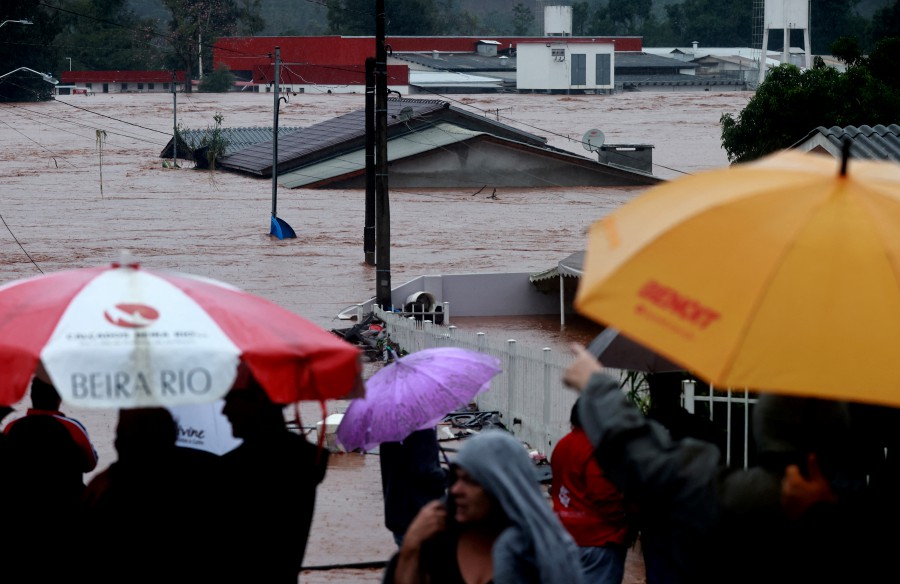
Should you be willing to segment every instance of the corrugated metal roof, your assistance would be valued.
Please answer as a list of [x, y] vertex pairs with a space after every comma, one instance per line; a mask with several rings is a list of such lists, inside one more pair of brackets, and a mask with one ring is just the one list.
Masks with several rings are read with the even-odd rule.
[[[300, 130], [281, 139], [279, 133], [278, 154], [279, 170], [287, 171], [298, 166], [304, 158], [318, 152], [327, 152], [336, 146], [355, 141], [365, 141], [365, 109], [360, 109]], [[272, 145], [270, 140], [243, 149], [222, 159], [221, 166], [228, 169], [271, 177], [272, 157]], [[397, 118], [401, 109], [408, 106], [412, 108], [415, 116], [423, 116], [448, 107], [446, 102], [433, 100], [388, 99], [388, 127], [405, 124]]]
[[[271, 144], [272, 127], [244, 127], [242, 128], [221, 128], [222, 134], [227, 143], [225, 154], [228, 155], [252, 145], [264, 142]], [[183, 129], [179, 131], [182, 139], [179, 143], [179, 148], [185, 146], [193, 150], [199, 147], [204, 138], [212, 133], [214, 129], [209, 128], [205, 129]], [[279, 127], [279, 138], [300, 130], [300, 127]], [[172, 138], [160, 154], [160, 158], [168, 158], [172, 156]], [[271, 157], [271, 145], [270, 147], [270, 159]]]
[[855, 158], [879, 160], [888, 160], [900, 162], [900, 126], [893, 124], [886, 126], [880, 124], [873, 126], [863, 125], [858, 127], [853, 126], [840, 127], [834, 126], [827, 128], [821, 125], [791, 147], [805, 152], [817, 149], [826, 151], [836, 158], [840, 158], [844, 138], [849, 138], [851, 142], [850, 155]]
[[[442, 123], [430, 128], [390, 139], [388, 151], [388, 160], [393, 161], [469, 139], [484, 133], [464, 129], [451, 124]], [[364, 171], [366, 167], [365, 150], [359, 149], [354, 151], [307, 166], [291, 172], [279, 175], [278, 183], [288, 188], [297, 188], [346, 174]]]
[[445, 71], [469, 71], [474, 72], [516, 70], [516, 57], [511, 57], [482, 55], [475, 53], [438, 53], [436, 59], [433, 53], [394, 53], [391, 57], [431, 69]]
[[687, 62], [672, 58], [641, 52], [616, 52], [614, 58], [614, 66], [617, 71], [621, 69], [628, 68], [659, 69], [694, 69], [699, 66], [695, 63]]
[[489, 77], [448, 71], [446, 72], [435, 71], [437, 72], [410, 71], [410, 84], [462, 84], [477, 83], [481, 84], [488, 83], [501, 84], [502, 80], [495, 77]]

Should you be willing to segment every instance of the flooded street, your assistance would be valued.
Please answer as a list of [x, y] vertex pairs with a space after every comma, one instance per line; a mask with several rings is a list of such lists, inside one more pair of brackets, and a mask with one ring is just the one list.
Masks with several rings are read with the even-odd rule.
[[[268, 238], [272, 181], [229, 173], [201, 171], [165, 168], [159, 154], [172, 135], [173, 111], [172, 94], [126, 94], [122, 95], [60, 96], [57, 102], [34, 104], [0, 104], [0, 211], [0, 283], [64, 269], [108, 264], [125, 248], [147, 269], [184, 271], [223, 280], [286, 307], [327, 329], [350, 326], [334, 317], [340, 310], [374, 296], [374, 268], [363, 262], [364, 192], [359, 190], [278, 190], [278, 215], [295, 229], [298, 239], [281, 241]], [[587, 226], [641, 192], [642, 188], [574, 188], [498, 189], [496, 201], [467, 190], [390, 190], [392, 285], [396, 286], [421, 275], [513, 271], [539, 273], [584, 246]], [[576, 96], [506, 95], [451, 96], [447, 101], [549, 139], [551, 145], [585, 155], [579, 139], [591, 127], [603, 130], [607, 143], [653, 144], [654, 175], [670, 178], [728, 164], [720, 143], [718, 120], [723, 113], [739, 113], [751, 93], [665, 93]], [[377, 457], [370, 455], [335, 455], [319, 495], [306, 565], [329, 566], [387, 560], [395, 545], [383, 525]], [[190, 129], [214, 126], [214, 115], [223, 114], [225, 127], [272, 126], [272, 94], [178, 94], [177, 123]], [[458, 327], [492, 331], [523, 342], [558, 347], [570, 340], [589, 340], [592, 328], [583, 322], [559, 329], [557, 316], [524, 322], [511, 319], [453, 319]], [[297, 95], [281, 107], [280, 126], [307, 126], [364, 107], [363, 95]], [[68, 411], [85, 423], [100, 452], [99, 472], [114, 460], [115, 411]], [[380, 570], [305, 571], [301, 582], [379, 582]], [[312, 425], [322, 417], [318, 404], [302, 404], [303, 424]], [[346, 403], [328, 403], [328, 411], [340, 411]], [[286, 529], [290, 529], [291, 509], [285, 509]], [[25, 403], [12, 416], [24, 413]]]

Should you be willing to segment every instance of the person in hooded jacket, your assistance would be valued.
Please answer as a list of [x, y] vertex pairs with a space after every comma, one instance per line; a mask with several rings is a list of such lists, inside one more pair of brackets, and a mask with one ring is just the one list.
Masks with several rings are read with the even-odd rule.
[[872, 533], [872, 514], [864, 497], [865, 479], [853, 463], [847, 403], [767, 394], [760, 395], [752, 420], [759, 461], [749, 469], [729, 469], [720, 464], [719, 449], [713, 444], [691, 438], [675, 440], [659, 424], [643, 415], [619, 388], [618, 381], [602, 372], [602, 366], [585, 348], [574, 345], [575, 359], [565, 372], [564, 383], [580, 391], [579, 414], [598, 461], [609, 477], [626, 495], [634, 497], [642, 512], [642, 546], [650, 546], [654, 555], [663, 565], [658, 573], [667, 575], [665, 582], [699, 584], [710, 582], [836, 582], [863, 581], [880, 570], [879, 560], [865, 557], [866, 537]]
[[542, 493], [533, 464], [520, 442], [503, 430], [487, 430], [465, 441], [451, 466], [452, 476], [448, 502], [434, 501], [425, 505], [409, 527], [400, 549], [391, 559], [383, 577], [384, 584], [442, 583], [457, 584], [582, 584], [582, 578], [579, 551], [574, 541], [553, 513], [550, 505]]

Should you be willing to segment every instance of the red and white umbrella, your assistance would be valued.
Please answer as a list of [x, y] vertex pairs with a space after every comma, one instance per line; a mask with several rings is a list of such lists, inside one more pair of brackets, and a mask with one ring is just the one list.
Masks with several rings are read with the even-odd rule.
[[66, 403], [73, 406], [125, 408], [210, 402], [223, 397], [238, 379], [239, 364], [243, 364], [276, 402], [286, 404], [304, 400], [322, 400], [345, 397], [358, 386], [360, 376], [359, 349], [311, 322], [271, 302], [218, 281], [186, 274], [143, 270], [136, 264], [114, 263], [110, 266], [71, 270], [15, 281], [0, 288], [0, 404], [11, 405], [21, 400], [40, 364]]

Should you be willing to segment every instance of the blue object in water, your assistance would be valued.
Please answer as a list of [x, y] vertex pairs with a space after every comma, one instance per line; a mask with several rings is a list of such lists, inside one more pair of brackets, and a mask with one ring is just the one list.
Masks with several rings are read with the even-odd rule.
[[296, 234], [291, 226], [283, 220], [273, 215], [271, 218], [271, 222], [270, 235], [274, 235], [279, 239], [292, 238], [296, 238]]

